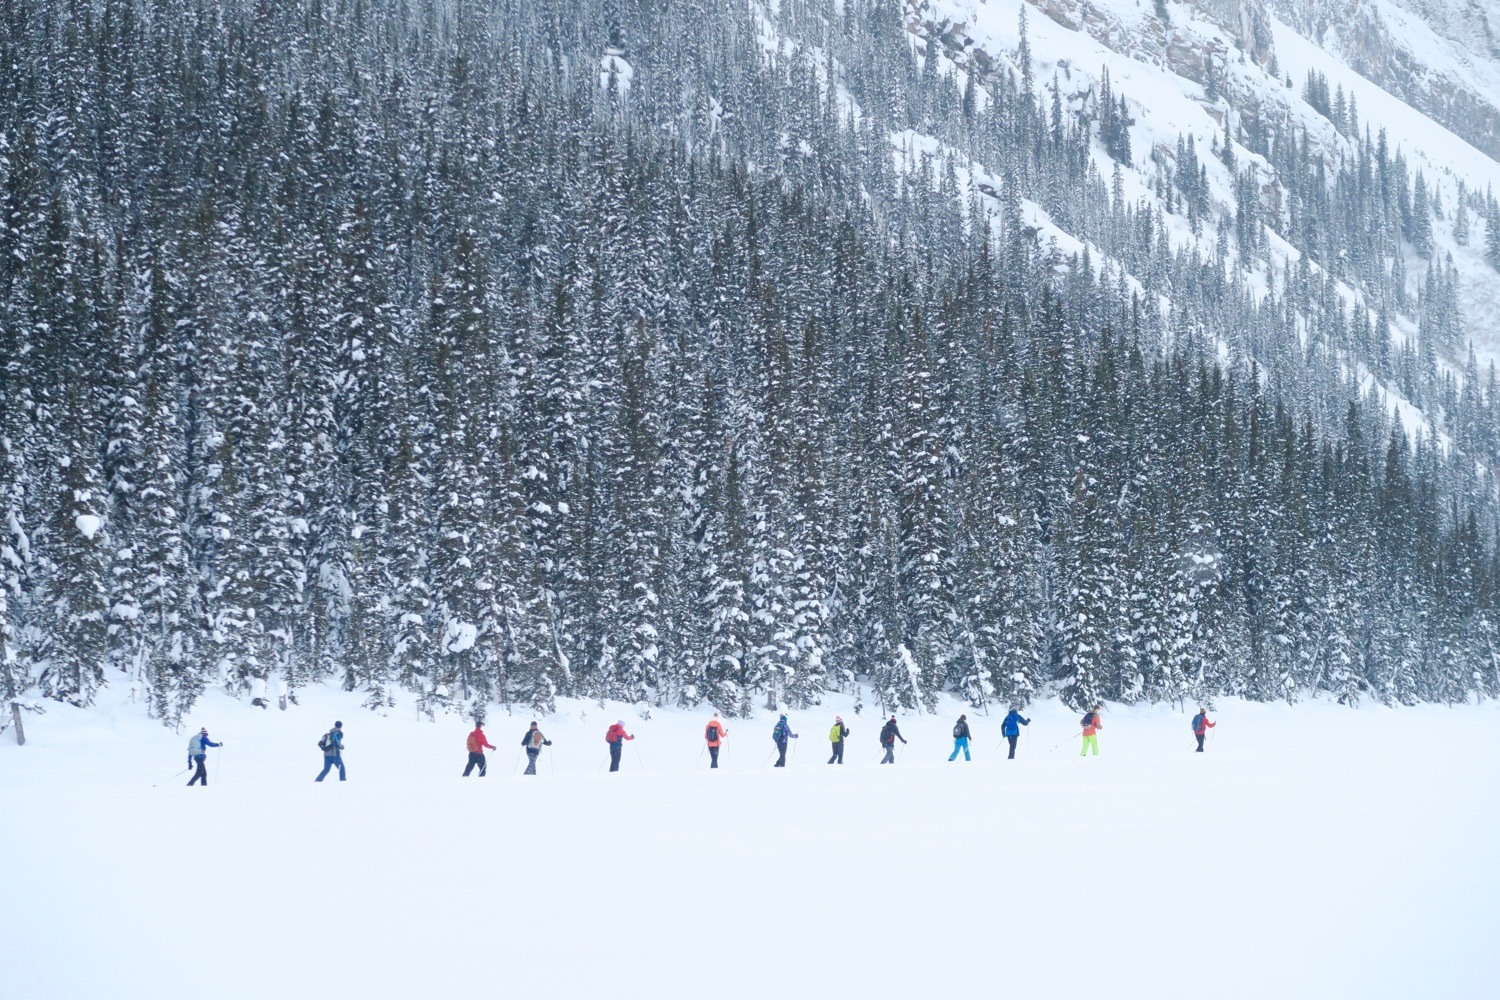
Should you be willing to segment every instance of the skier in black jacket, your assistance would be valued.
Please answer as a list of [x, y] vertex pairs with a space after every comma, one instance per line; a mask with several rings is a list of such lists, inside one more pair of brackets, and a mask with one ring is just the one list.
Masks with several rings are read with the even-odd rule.
[[539, 729], [537, 724], [534, 720], [520, 743], [525, 749], [528, 759], [528, 766], [523, 774], [530, 775], [536, 775], [536, 767], [541, 747], [552, 745], [550, 740], [546, 739]]
[[900, 732], [896, 717], [893, 715], [880, 731], [880, 742], [885, 748], [885, 754], [880, 764], [895, 763], [894, 750], [895, 740], [900, 739], [904, 746], [907, 742]]
[[966, 715], [961, 715], [953, 728], [954, 744], [954, 750], [948, 759], [951, 763], [956, 759], [961, 750], [964, 755], [965, 761], [971, 761], [969, 744], [971, 736], [969, 726], [966, 720]]

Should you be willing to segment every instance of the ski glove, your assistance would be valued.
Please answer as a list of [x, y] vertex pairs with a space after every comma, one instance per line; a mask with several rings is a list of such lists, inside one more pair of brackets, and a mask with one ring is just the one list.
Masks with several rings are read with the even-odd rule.
[[550, 746], [552, 745], [552, 741], [548, 740], [544, 740], [542, 744], [546, 746]]

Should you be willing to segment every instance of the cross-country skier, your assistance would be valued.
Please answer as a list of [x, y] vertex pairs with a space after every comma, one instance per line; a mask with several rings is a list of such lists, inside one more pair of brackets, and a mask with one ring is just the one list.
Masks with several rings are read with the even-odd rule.
[[315, 780], [321, 783], [335, 765], [339, 772], [339, 778], [341, 782], [346, 780], [346, 772], [341, 753], [344, 746], [341, 721], [336, 721], [333, 728], [320, 740], [319, 745], [323, 749], [325, 763], [322, 771]]
[[196, 769], [194, 774], [187, 784], [190, 787], [201, 781], [202, 787], [207, 787], [208, 781], [208, 776], [206, 768], [206, 749], [220, 747], [224, 744], [211, 742], [206, 727], [191, 736], [188, 745], [188, 764], [191, 768], [196, 763]]
[[719, 751], [727, 732], [717, 712], [714, 712], [705, 729], [705, 738], [711, 761], [711, 768], [718, 768]]
[[1008, 714], [1002, 722], [1002, 734], [1008, 742], [1009, 746], [1008, 759], [1014, 759], [1019, 733], [1019, 727], [1023, 725], [1029, 726], [1030, 720], [1023, 717], [1017, 706], [1011, 706]]
[[885, 755], [879, 763], [883, 764], [895, 762], [894, 751], [895, 741], [899, 738], [904, 745], [908, 742], [901, 734], [898, 726], [896, 716], [892, 715], [889, 720], [882, 728], [880, 732], [880, 741], [885, 750]]
[[466, 744], [468, 755], [468, 760], [462, 776], [467, 778], [476, 766], [479, 770], [479, 776], [484, 777], [487, 773], [487, 762], [483, 750], [488, 749], [498, 749], [489, 743], [480, 723], [476, 720], [476, 727], [467, 737]]
[[525, 749], [528, 759], [528, 765], [523, 774], [530, 775], [536, 775], [536, 766], [542, 746], [551, 746], [551, 741], [546, 739], [538, 727], [538, 722], [532, 721], [527, 732], [523, 737], [521, 744]]
[[1196, 752], [1200, 753], [1204, 752], [1204, 743], [1208, 728], [1216, 727], [1216, 723], [1208, 720], [1206, 709], [1200, 706], [1198, 710], [1198, 714], [1193, 717], [1192, 726], [1197, 745]]
[[1085, 756], [1091, 748], [1094, 756], [1098, 756], [1099, 750], [1097, 736], [1097, 731], [1102, 729], [1102, 721], [1100, 715], [1101, 705], [1095, 704], [1084, 716], [1081, 721], [1082, 729], [1082, 741], [1080, 756]]
[[623, 741], [628, 740], [633, 740], [634, 736], [627, 733], [623, 720], [619, 720], [607, 730], [606, 741], [609, 747], [611, 765], [609, 771], [614, 772], [619, 770]]
[[948, 760], [952, 763], [957, 757], [961, 750], [966, 762], [971, 760], [969, 747], [971, 735], [969, 726], [966, 720], [966, 715], [961, 714], [953, 729], [954, 749]]
[[828, 761], [829, 764], [843, 764], [845, 742], [851, 731], [844, 723], [841, 717], [836, 715], [834, 723], [830, 731], [830, 740], [832, 747], [832, 754]]
[[773, 729], [772, 738], [777, 747], [779, 754], [774, 767], [784, 767], [786, 762], [786, 756], [789, 740], [799, 738], [799, 734], [791, 732], [787, 716], [783, 713]]

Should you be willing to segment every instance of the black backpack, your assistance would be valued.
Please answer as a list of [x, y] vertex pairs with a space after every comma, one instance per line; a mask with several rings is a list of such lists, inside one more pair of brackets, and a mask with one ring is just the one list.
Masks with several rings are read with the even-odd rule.
[[720, 730], [716, 723], [710, 723], [706, 729], [706, 737], [707, 741], [712, 742], [718, 739]]
[[326, 752], [334, 746], [332, 738], [332, 730], [321, 737], [317, 744], [319, 749]]
[[953, 731], [953, 736], [955, 739], [965, 737], [966, 733], [965, 731], [966, 727], [964, 723], [960, 722], [955, 724]]

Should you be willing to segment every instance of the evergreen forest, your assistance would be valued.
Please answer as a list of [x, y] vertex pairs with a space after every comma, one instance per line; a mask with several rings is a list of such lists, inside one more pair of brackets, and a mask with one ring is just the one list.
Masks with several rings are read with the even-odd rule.
[[[1212, 149], [1133, 150], [1126, 97], [1033, 78], [1030, 61], [982, 64], [913, 27], [900, 0], [12, 0], [0, 12], [0, 697], [90, 703], [104, 684], [131, 684], [168, 726], [211, 687], [260, 698], [268, 684], [340, 683], [376, 708], [409, 691], [428, 714], [578, 697], [745, 712], [762, 701], [804, 708], [834, 690], [884, 710], [925, 708], [948, 691], [979, 707], [1057, 694], [1070, 704], [1311, 696], [1395, 704], [1500, 696], [1500, 577], [1494, 471], [1500, 458], [1500, 380], [1469, 348], [1449, 263], [1433, 248], [1432, 219], [1457, 216], [1500, 265], [1500, 210], [1488, 191], [1440, 207], [1395, 144], [1313, 76], [1300, 85], [1347, 139], [1331, 158], [1288, 119], [1237, 115]], [[1117, 163], [1158, 162], [1154, 198], [1127, 199]], [[1067, 251], [1029, 222], [1032, 205], [1087, 243]], [[1272, 161], [1285, 187], [1268, 200], [1252, 163]], [[1297, 266], [1276, 266], [1279, 240], [1305, 248]], [[1233, 205], [1209, 197], [1214, 176], [1233, 184]], [[1192, 247], [1170, 237], [1179, 225], [1205, 237]]]

